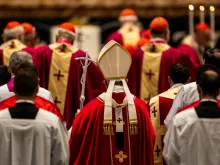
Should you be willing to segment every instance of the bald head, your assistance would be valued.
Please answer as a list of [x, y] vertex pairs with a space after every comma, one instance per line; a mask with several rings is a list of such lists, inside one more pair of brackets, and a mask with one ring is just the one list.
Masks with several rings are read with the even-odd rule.
[[209, 66], [205, 65], [201, 67], [200, 68], [200, 76], [197, 76], [197, 84], [200, 88], [201, 91], [203, 95], [206, 95], [211, 96], [216, 98], [217, 94], [218, 95], [220, 88], [220, 74], [219, 69], [213, 66]]
[[14, 76], [14, 72], [15, 73], [18, 66], [22, 63], [33, 63], [32, 58], [32, 57], [28, 52], [24, 51], [17, 51], [15, 52], [14, 52], [11, 56], [9, 60], [9, 69], [12, 75], [13, 74]]

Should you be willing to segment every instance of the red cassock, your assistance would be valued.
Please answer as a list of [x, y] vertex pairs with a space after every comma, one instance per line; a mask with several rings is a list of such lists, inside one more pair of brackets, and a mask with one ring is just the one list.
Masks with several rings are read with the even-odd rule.
[[[85, 52], [78, 50], [74, 48], [70, 45], [66, 45], [66, 52], [62, 52], [63, 44], [56, 43], [48, 46], [43, 46], [36, 49], [35, 64], [38, 68], [40, 80], [40, 85], [50, 91], [55, 101], [55, 103], [61, 111], [61, 113], [64, 117], [67, 124], [67, 128], [70, 128], [74, 117], [76, 112], [80, 107], [81, 82], [81, 77], [83, 72], [81, 62], [74, 59], [80, 57], [85, 57]], [[93, 63], [91, 63], [88, 68], [87, 72], [85, 90], [85, 104], [89, 102], [92, 99], [96, 97], [107, 89], [104, 84], [104, 79], [98, 67]]]
[[[103, 100], [96, 98], [86, 105], [75, 119], [74, 119], [72, 127], [72, 132], [70, 140], [70, 165], [134, 165], [153, 165], [153, 150], [155, 138], [155, 134], [145, 103], [139, 99], [135, 98], [134, 101], [136, 107], [138, 123], [138, 134], [134, 135], [129, 135], [128, 118], [128, 113], [126, 107], [122, 109], [123, 113], [123, 120], [124, 124], [121, 138], [118, 137], [118, 134], [115, 130], [114, 120], [116, 112], [112, 111], [113, 119], [113, 127], [114, 135], [103, 135], [104, 106]], [[124, 93], [113, 93], [113, 99], [118, 103], [122, 103], [125, 95]], [[117, 149], [120, 145], [121, 149]]]
[[35, 49], [30, 47], [28, 47], [22, 43], [21, 42], [21, 41], [14, 39], [15, 40], [11, 40], [6, 42], [1, 45], [0, 52], [0, 65], [8, 65], [9, 63], [9, 59], [13, 52], [23, 50], [27, 52], [34, 57], [35, 53]]
[[[185, 64], [186, 64], [190, 71], [191, 81], [196, 81], [196, 73], [201, 64], [203, 64], [203, 53], [198, 53], [200, 52], [198, 51], [199, 47], [191, 36], [187, 36], [183, 41], [178, 48], [181, 52], [183, 55], [182, 54], [182, 59], [183, 59]], [[201, 52], [202, 52], [203, 48], [200, 49], [202, 49]]]
[[[177, 113], [184, 111], [191, 108], [195, 108], [195, 107], [199, 106], [200, 102], [200, 100], [197, 101], [179, 110]], [[217, 104], [219, 105], [220, 108], [220, 100], [217, 100]]]
[[[50, 112], [54, 114], [62, 121], [64, 121], [63, 117], [60, 112], [59, 110], [54, 104], [47, 100], [41, 97], [37, 96], [36, 97], [34, 101], [35, 106], [38, 108], [40, 108]], [[5, 100], [0, 103], [0, 110], [2, 110], [6, 108], [10, 108], [14, 106], [16, 103], [16, 96], [13, 96]]]
[[169, 89], [170, 86], [168, 80], [168, 76], [170, 68], [172, 65], [178, 62], [182, 63], [180, 51], [176, 49], [171, 47], [162, 40], [156, 40], [152, 42], [149, 42], [151, 43], [145, 45], [141, 48], [136, 50], [134, 54], [132, 56], [132, 65], [127, 77], [128, 79], [128, 85], [132, 93], [143, 100], [147, 103], [149, 99]]

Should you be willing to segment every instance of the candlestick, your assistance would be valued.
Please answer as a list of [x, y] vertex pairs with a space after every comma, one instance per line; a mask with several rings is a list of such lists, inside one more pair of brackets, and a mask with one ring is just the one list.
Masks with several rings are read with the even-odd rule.
[[210, 21], [211, 35], [211, 47], [214, 47], [215, 43], [215, 7], [214, 6], [210, 6]]
[[205, 22], [205, 7], [204, 6], [200, 6], [200, 22]]
[[189, 5], [189, 33], [192, 34], [194, 33], [194, 6], [193, 5]]

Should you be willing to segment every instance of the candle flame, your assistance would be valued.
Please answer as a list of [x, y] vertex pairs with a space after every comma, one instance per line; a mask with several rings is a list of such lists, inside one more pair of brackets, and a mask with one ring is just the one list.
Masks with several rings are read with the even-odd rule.
[[189, 10], [194, 10], [194, 6], [193, 5], [189, 5]]
[[210, 6], [210, 11], [215, 11], [215, 7], [214, 6]]
[[200, 11], [205, 11], [205, 7], [203, 6], [198, 7], [200, 8]]

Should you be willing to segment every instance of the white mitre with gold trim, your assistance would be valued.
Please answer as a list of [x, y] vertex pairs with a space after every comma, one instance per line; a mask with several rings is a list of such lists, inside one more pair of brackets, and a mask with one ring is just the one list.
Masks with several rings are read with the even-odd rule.
[[[124, 47], [123, 47], [118, 43], [112, 40], [111, 40], [103, 47], [99, 55], [98, 60], [98, 65], [102, 73], [106, 80], [110, 80], [108, 88], [104, 98], [102, 99], [105, 101], [104, 114], [104, 134], [106, 135], [110, 135], [114, 134], [112, 124], [113, 124], [112, 119], [112, 108], [113, 106], [112, 95], [116, 80], [117, 81], [121, 81], [123, 85], [124, 92], [126, 93], [126, 106], [128, 106], [129, 120], [130, 134], [133, 135], [138, 133], [136, 108], [135, 107], [134, 100], [134, 96], [131, 94], [126, 82], [126, 78], [130, 68], [131, 67], [132, 59], [130, 55], [126, 50]], [[116, 123], [116, 133], [117, 131], [117, 121]]]

